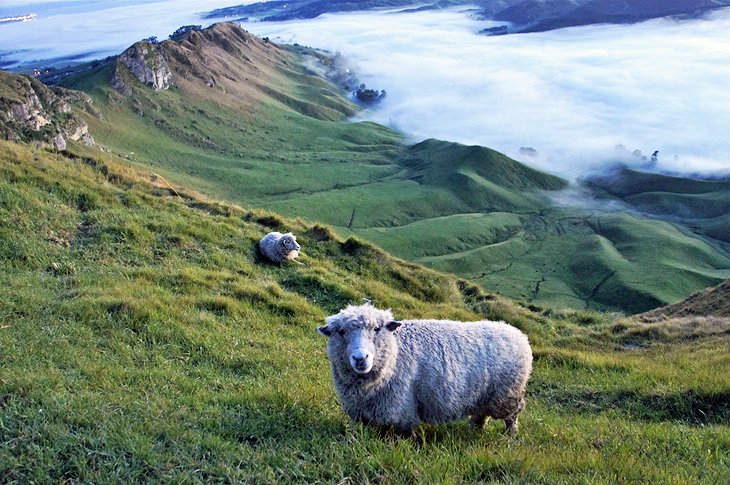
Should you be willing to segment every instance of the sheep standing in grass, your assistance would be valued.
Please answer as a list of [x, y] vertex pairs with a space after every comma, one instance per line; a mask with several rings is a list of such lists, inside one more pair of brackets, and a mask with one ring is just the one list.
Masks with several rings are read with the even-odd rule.
[[296, 241], [296, 237], [291, 233], [284, 234], [277, 232], [270, 232], [261, 239], [258, 244], [261, 252], [266, 258], [276, 263], [280, 263], [286, 260], [292, 260], [298, 257], [301, 249], [300, 245]]
[[335, 387], [344, 410], [352, 419], [380, 426], [392, 427], [400, 433], [410, 434], [420, 422], [443, 423], [471, 416], [471, 425], [482, 427], [487, 417], [504, 420], [508, 434], [515, 435], [518, 429], [518, 414], [525, 409], [525, 388], [532, 368], [532, 353], [527, 336], [517, 329], [502, 322], [481, 321], [465, 322], [430, 320], [413, 320], [395, 321], [390, 310], [380, 310], [369, 304], [350, 306], [327, 318], [326, 324], [317, 330], [329, 338], [327, 350], [331, 365]]

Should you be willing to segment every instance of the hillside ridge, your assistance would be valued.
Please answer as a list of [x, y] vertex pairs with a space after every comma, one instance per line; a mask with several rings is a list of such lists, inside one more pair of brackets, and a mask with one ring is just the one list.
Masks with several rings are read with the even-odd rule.
[[730, 318], [730, 279], [729, 279], [714, 287], [708, 288], [692, 294], [687, 298], [679, 302], [661, 307], [641, 314], [637, 316], [638, 320], [649, 322], [666, 320], [674, 318], [695, 317], [719, 317]]

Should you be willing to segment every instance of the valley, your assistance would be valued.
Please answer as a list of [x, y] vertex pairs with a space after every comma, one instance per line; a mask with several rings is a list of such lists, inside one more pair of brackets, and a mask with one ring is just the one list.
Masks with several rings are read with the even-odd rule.
[[[62, 85], [89, 93], [103, 116], [84, 116], [99, 143], [139, 166], [151, 168], [168, 180], [247, 207], [257, 207], [328, 224], [343, 234], [360, 236], [403, 258], [467, 278], [508, 296], [538, 306], [566, 306], [637, 313], [674, 301], [730, 277], [730, 244], [723, 232], [730, 207], [726, 182], [694, 182], [708, 187], [693, 194], [682, 194], [683, 179], [678, 179], [674, 188], [659, 186], [669, 178], [648, 174], [630, 198], [616, 191], [635, 178], [617, 179], [612, 194], [598, 178], [576, 189], [560, 178], [529, 168], [491, 149], [431, 139], [409, 146], [398, 132], [370, 122], [346, 123], [358, 108], [344, 97], [339, 89], [301, 66], [302, 59], [322, 55], [303, 47], [287, 47], [257, 39], [231, 24], [221, 24], [208, 31], [194, 32], [179, 44], [167, 42], [160, 46], [167, 51], [175, 86], [156, 92], [129, 80], [131, 94], [123, 96], [109, 84], [116, 65], [106, 62], [64, 80]], [[649, 207], [645, 199], [689, 198], [711, 212], [693, 212], [680, 219]], [[559, 201], [576, 192], [582, 194], [566, 205]]]

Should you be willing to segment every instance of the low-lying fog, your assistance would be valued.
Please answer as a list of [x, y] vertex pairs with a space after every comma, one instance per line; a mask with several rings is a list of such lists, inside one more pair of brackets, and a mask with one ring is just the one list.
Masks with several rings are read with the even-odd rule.
[[[730, 9], [724, 9], [703, 20], [678, 21], [663, 19], [627, 26], [602, 25], [558, 30], [544, 33], [488, 37], [474, 34], [491, 23], [470, 19], [466, 12], [448, 11], [401, 14], [375, 13], [325, 15], [315, 20], [280, 23], [243, 24], [256, 34], [342, 52], [368, 87], [388, 91], [381, 105], [361, 117], [399, 128], [415, 140], [431, 137], [493, 147], [537, 168], [569, 177], [579, 176], [606, 163], [621, 160], [635, 165], [652, 166], [651, 155], [658, 150], [657, 169], [689, 173], [730, 173]], [[646, 159], [631, 152], [638, 149]]]
[[[658, 150], [657, 169], [687, 173], [730, 174], [730, 9], [723, 9], [702, 20], [656, 20], [629, 26], [591, 26], [533, 34], [487, 37], [475, 33], [494, 23], [472, 20], [466, 11], [453, 10], [402, 14], [384, 12], [328, 15], [312, 20], [277, 23], [246, 23], [243, 27], [258, 35], [341, 52], [368, 87], [388, 91], [383, 103], [359, 116], [401, 129], [414, 141], [432, 137], [492, 147], [533, 166], [568, 177], [580, 176], [608, 162], [622, 161], [651, 167], [651, 154]], [[0, 13], [36, 11], [41, 16], [35, 22], [0, 25], [0, 67], [12, 59], [27, 61], [72, 56], [87, 59], [113, 55], [140, 38], [156, 35], [162, 39], [182, 24], [206, 24], [196, 14], [218, 7], [251, 2], [176, 0], [124, 0], [115, 2], [11, 0], [0, 5]]]

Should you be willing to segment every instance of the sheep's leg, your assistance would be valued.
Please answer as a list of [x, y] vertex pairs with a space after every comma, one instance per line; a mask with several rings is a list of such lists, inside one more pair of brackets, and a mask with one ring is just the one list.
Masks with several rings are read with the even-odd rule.
[[515, 436], [518, 432], [519, 428], [518, 421], [518, 417], [521, 412], [525, 409], [526, 405], [524, 398], [522, 398], [519, 403], [517, 408], [514, 413], [510, 416], [504, 419], [506, 427], [506, 433], [511, 436]]
[[403, 438], [414, 439], [416, 438], [416, 434], [414, 428], [406, 427], [394, 426], [392, 429], [395, 434]]
[[504, 420], [506, 427], [505, 432], [510, 436], [516, 436], [518, 432], [519, 428], [518, 421], [518, 417], [516, 414], [515, 416], [508, 418]]
[[490, 417], [486, 414], [482, 414], [478, 415], [472, 415], [470, 418], [470, 426], [474, 428], [482, 428], [488, 420], [489, 418]]
[[375, 429], [382, 438], [389, 435], [393, 435], [405, 438], [415, 438], [415, 428], [406, 426], [389, 424], [376, 424], [369, 420], [359, 419], [358, 421]]

